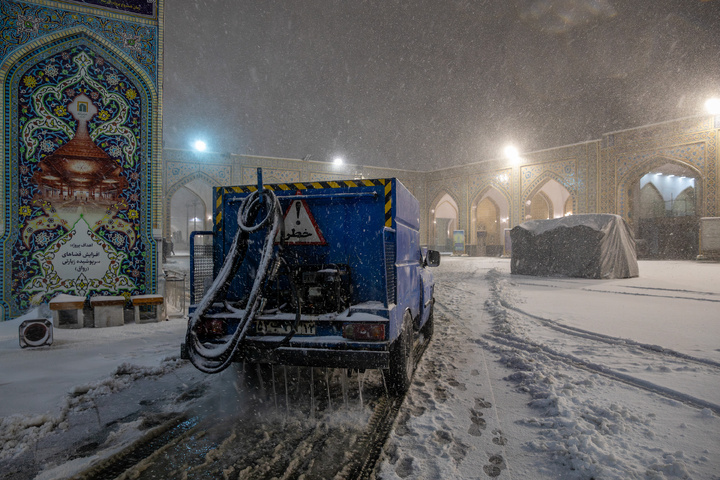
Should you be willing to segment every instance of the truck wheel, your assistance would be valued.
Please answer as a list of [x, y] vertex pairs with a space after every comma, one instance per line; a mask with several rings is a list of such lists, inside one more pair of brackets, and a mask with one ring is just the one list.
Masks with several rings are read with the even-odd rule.
[[392, 346], [390, 354], [390, 363], [389, 370], [386, 371], [386, 378], [388, 381], [388, 388], [390, 392], [395, 395], [402, 395], [408, 391], [414, 371], [414, 356], [413, 352], [414, 342], [413, 321], [409, 311], [406, 311], [404, 316], [401, 334]]

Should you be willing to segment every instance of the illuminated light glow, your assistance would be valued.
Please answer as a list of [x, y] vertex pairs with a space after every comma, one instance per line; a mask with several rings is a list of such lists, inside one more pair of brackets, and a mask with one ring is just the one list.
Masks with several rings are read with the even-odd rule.
[[343, 158], [338, 156], [334, 158], [333, 163], [335, 165], [342, 165], [344, 162]]
[[520, 155], [519, 151], [516, 147], [512, 145], [509, 145], [504, 148], [504, 153], [506, 157], [512, 161], [516, 162], [520, 160]]
[[204, 141], [200, 140], [198, 140], [194, 142], [194, 148], [198, 151], [205, 151], [207, 147], [207, 145]]
[[705, 107], [706, 111], [712, 115], [720, 115], [720, 98], [713, 97], [709, 99], [705, 102]]

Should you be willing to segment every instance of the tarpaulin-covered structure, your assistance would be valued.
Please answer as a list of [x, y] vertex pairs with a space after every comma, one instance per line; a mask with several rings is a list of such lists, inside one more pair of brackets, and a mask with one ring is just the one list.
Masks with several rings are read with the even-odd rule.
[[513, 228], [510, 233], [512, 245], [511, 273], [516, 274], [540, 276], [561, 276], [602, 279], [638, 277], [639, 273], [636, 252], [635, 241], [628, 225], [620, 216], [609, 214], [587, 214], [585, 215], [574, 215], [548, 220], [531, 220]]

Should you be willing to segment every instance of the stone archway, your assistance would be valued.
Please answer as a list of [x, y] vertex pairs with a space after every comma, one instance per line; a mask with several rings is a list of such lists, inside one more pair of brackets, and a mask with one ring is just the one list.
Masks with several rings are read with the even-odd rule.
[[196, 172], [183, 178], [168, 189], [165, 201], [165, 223], [166, 227], [165, 238], [172, 239], [176, 251], [186, 251], [188, 247], [189, 235], [193, 230], [211, 230], [213, 226], [210, 218], [212, 211], [213, 190], [220, 185], [217, 180], [203, 172]]
[[482, 190], [472, 201], [471, 206], [469, 241], [470, 245], [468, 251], [470, 255], [489, 256], [497, 256], [502, 255], [504, 247], [504, 231], [509, 226], [510, 204], [507, 194], [496, 187], [491, 185]]
[[681, 161], [660, 157], [656, 157], [636, 167], [618, 182], [618, 196], [620, 200], [618, 211], [631, 225], [637, 242], [638, 256], [642, 258], [675, 259], [691, 259], [697, 256], [699, 245], [699, 220], [703, 205], [698, 205], [697, 199], [702, 197], [702, 176], [696, 168]]
[[573, 206], [575, 203], [575, 197], [568, 189], [565, 185], [552, 176], [546, 175], [543, 181], [539, 182], [534, 189], [526, 193], [522, 200], [521, 209], [521, 217], [523, 220], [557, 218], [573, 211]]
[[538, 191], [531, 199], [526, 202], [526, 220], [542, 220], [554, 218], [554, 205], [546, 193], [542, 191]]
[[452, 234], [459, 224], [459, 209], [456, 201], [449, 193], [441, 192], [436, 197], [432, 204], [430, 212], [429, 245], [433, 248], [443, 252], [453, 252], [452, 240], [453, 240]]

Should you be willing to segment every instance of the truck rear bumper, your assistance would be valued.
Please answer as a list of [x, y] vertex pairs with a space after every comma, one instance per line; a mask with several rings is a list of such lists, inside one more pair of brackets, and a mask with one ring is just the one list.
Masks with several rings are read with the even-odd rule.
[[308, 348], [280, 347], [271, 349], [246, 345], [236, 356], [235, 360], [253, 363], [265, 363], [281, 365], [361, 369], [370, 369], [389, 368], [389, 352], [381, 350], [376, 351], [360, 350], [344, 350], [321, 348]]

